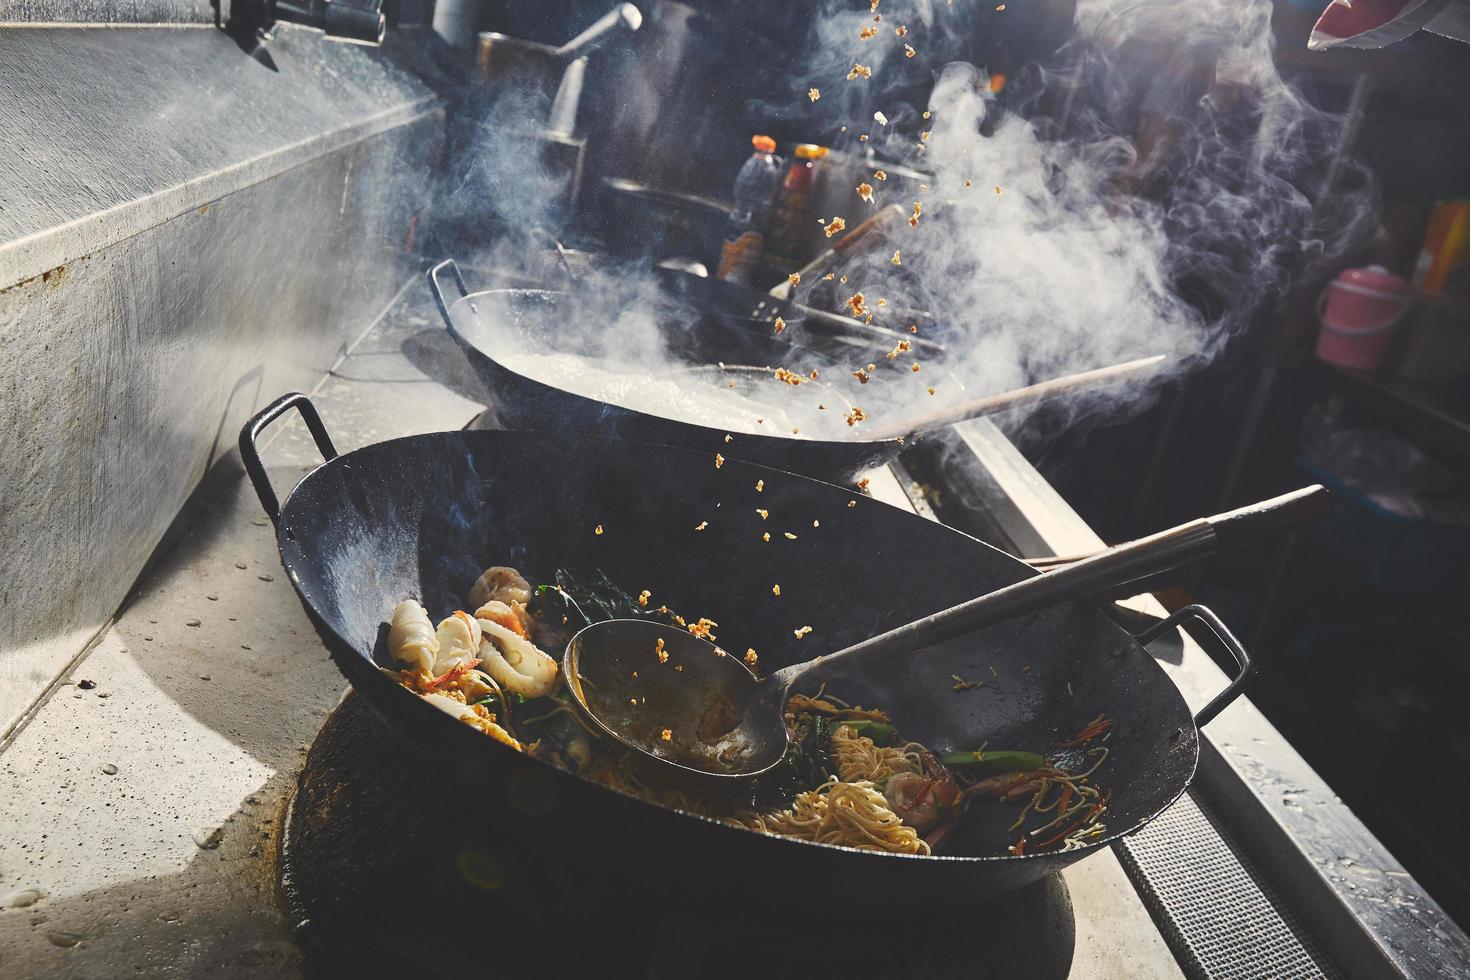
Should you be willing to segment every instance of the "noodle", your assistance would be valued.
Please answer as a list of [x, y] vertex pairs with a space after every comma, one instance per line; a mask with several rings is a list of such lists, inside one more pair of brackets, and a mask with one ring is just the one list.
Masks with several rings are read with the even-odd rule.
[[832, 735], [831, 744], [833, 758], [837, 765], [838, 775], [843, 782], [865, 781], [875, 783], [882, 782], [898, 772], [922, 772], [916, 748], [922, 749], [913, 742], [901, 748], [877, 746], [872, 739], [857, 734], [849, 726], [839, 725]]
[[930, 855], [930, 848], [913, 827], [908, 826], [888, 807], [886, 799], [870, 781], [844, 782], [833, 777], [815, 789], [799, 793], [790, 808], [772, 813], [743, 816], [731, 821], [754, 830], [813, 842], [895, 853]]

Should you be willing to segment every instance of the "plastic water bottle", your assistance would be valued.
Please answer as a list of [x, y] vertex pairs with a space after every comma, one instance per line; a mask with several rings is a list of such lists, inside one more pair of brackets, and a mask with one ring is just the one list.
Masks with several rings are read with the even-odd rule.
[[754, 278], [757, 267], [764, 253], [764, 234], [770, 222], [781, 179], [781, 160], [773, 154], [777, 143], [769, 136], [758, 134], [752, 137], [753, 153], [740, 170], [734, 185], [735, 207], [731, 214], [731, 233], [723, 245], [717, 274], [719, 278], [750, 284]]

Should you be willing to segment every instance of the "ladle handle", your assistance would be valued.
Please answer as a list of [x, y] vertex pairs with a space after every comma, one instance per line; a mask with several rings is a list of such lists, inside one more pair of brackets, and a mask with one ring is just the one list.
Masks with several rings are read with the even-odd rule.
[[1042, 573], [892, 630], [832, 654], [778, 671], [778, 682], [788, 686], [813, 669], [830, 669], [838, 659], [884, 657], [906, 654], [991, 625], [1037, 611], [1065, 601], [1081, 599], [1151, 577], [1214, 553], [1222, 543], [1234, 546], [1321, 516], [1329, 500], [1327, 492], [1320, 484], [1210, 518], [1200, 519], [1105, 551], [1051, 572]]
[[588, 55], [611, 39], [615, 32], [621, 29], [630, 32], [638, 31], [642, 24], [642, 13], [633, 3], [620, 3], [569, 42], [556, 50], [556, 57], [569, 60]]
[[260, 455], [257, 443], [262, 432], [269, 425], [292, 408], [297, 408], [325, 461], [335, 459], [338, 454], [317, 412], [305, 394], [294, 392], [281, 396], [250, 419], [240, 431], [239, 450], [246, 469], [264, 510], [275, 526], [280, 524], [280, 506]]
[[946, 407], [920, 415], [896, 420], [868, 429], [865, 436], [874, 439], [888, 439], [936, 429], [959, 422], [1029, 405], [1092, 388], [1118, 383], [1140, 377], [1151, 372], [1167, 359], [1163, 354], [1053, 379], [1006, 392]]

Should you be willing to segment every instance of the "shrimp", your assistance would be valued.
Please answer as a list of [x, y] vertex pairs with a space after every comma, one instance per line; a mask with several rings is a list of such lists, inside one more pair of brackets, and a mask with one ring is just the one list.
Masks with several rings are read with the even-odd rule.
[[480, 649], [480, 658], [487, 673], [507, 691], [529, 698], [550, 694], [558, 681], [558, 667], [556, 661], [514, 631], [493, 620], [481, 619], [479, 623], [484, 635]]
[[524, 616], [524, 606], [517, 601], [509, 605], [498, 600], [491, 600], [477, 609], [475, 615], [476, 619], [493, 621], [511, 630], [524, 639], [529, 639]]
[[408, 664], [419, 673], [433, 674], [439, 643], [426, 610], [416, 600], [407, 599], [397, 605], [392, 614], [388, 640], [389, 651], [395, 661]]
[[470, 589], [469, 598], [472, 607], [478, 608], [493, 600], [508, 604], [512, 602], [529, 603], [532, 594], [530, 584], [516, 569], [505, 566], [494, 566], [486, 569]]
[[468, 701], [478, 701], [488, 697], [493, 694], [500, 698], [504, 703], [504, 695], [494, 680], [482, 670], [476, 669], [471, 669], [464, 676], [459, 686], [459, 690], [465, 695]]
[[889, 778], [884, 789], [884, 794], [890, 807], [906, 824], [922, 834], [938, 827], [962, 803], [963, 793], [947, 773], [935, 778], [912, 772], [899, 772]]
[[437, 649], [431, 673], [435, 676], [439, 676], [473, 658], [478, 654], [481, 638], [481, 629], [476, 618], [458, 610], [439, 623], [436, 633]]

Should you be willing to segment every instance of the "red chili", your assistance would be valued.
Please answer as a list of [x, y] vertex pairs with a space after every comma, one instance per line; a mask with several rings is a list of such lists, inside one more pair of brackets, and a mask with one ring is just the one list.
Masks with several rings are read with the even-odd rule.
[[1112, 721], [1101, 715], [1096, 719], [1087, 725], [1070, 740], [1064, 743], [1064, 747], [1070, 748], [1079, 746], [1104, 733], [1112, 727]]

